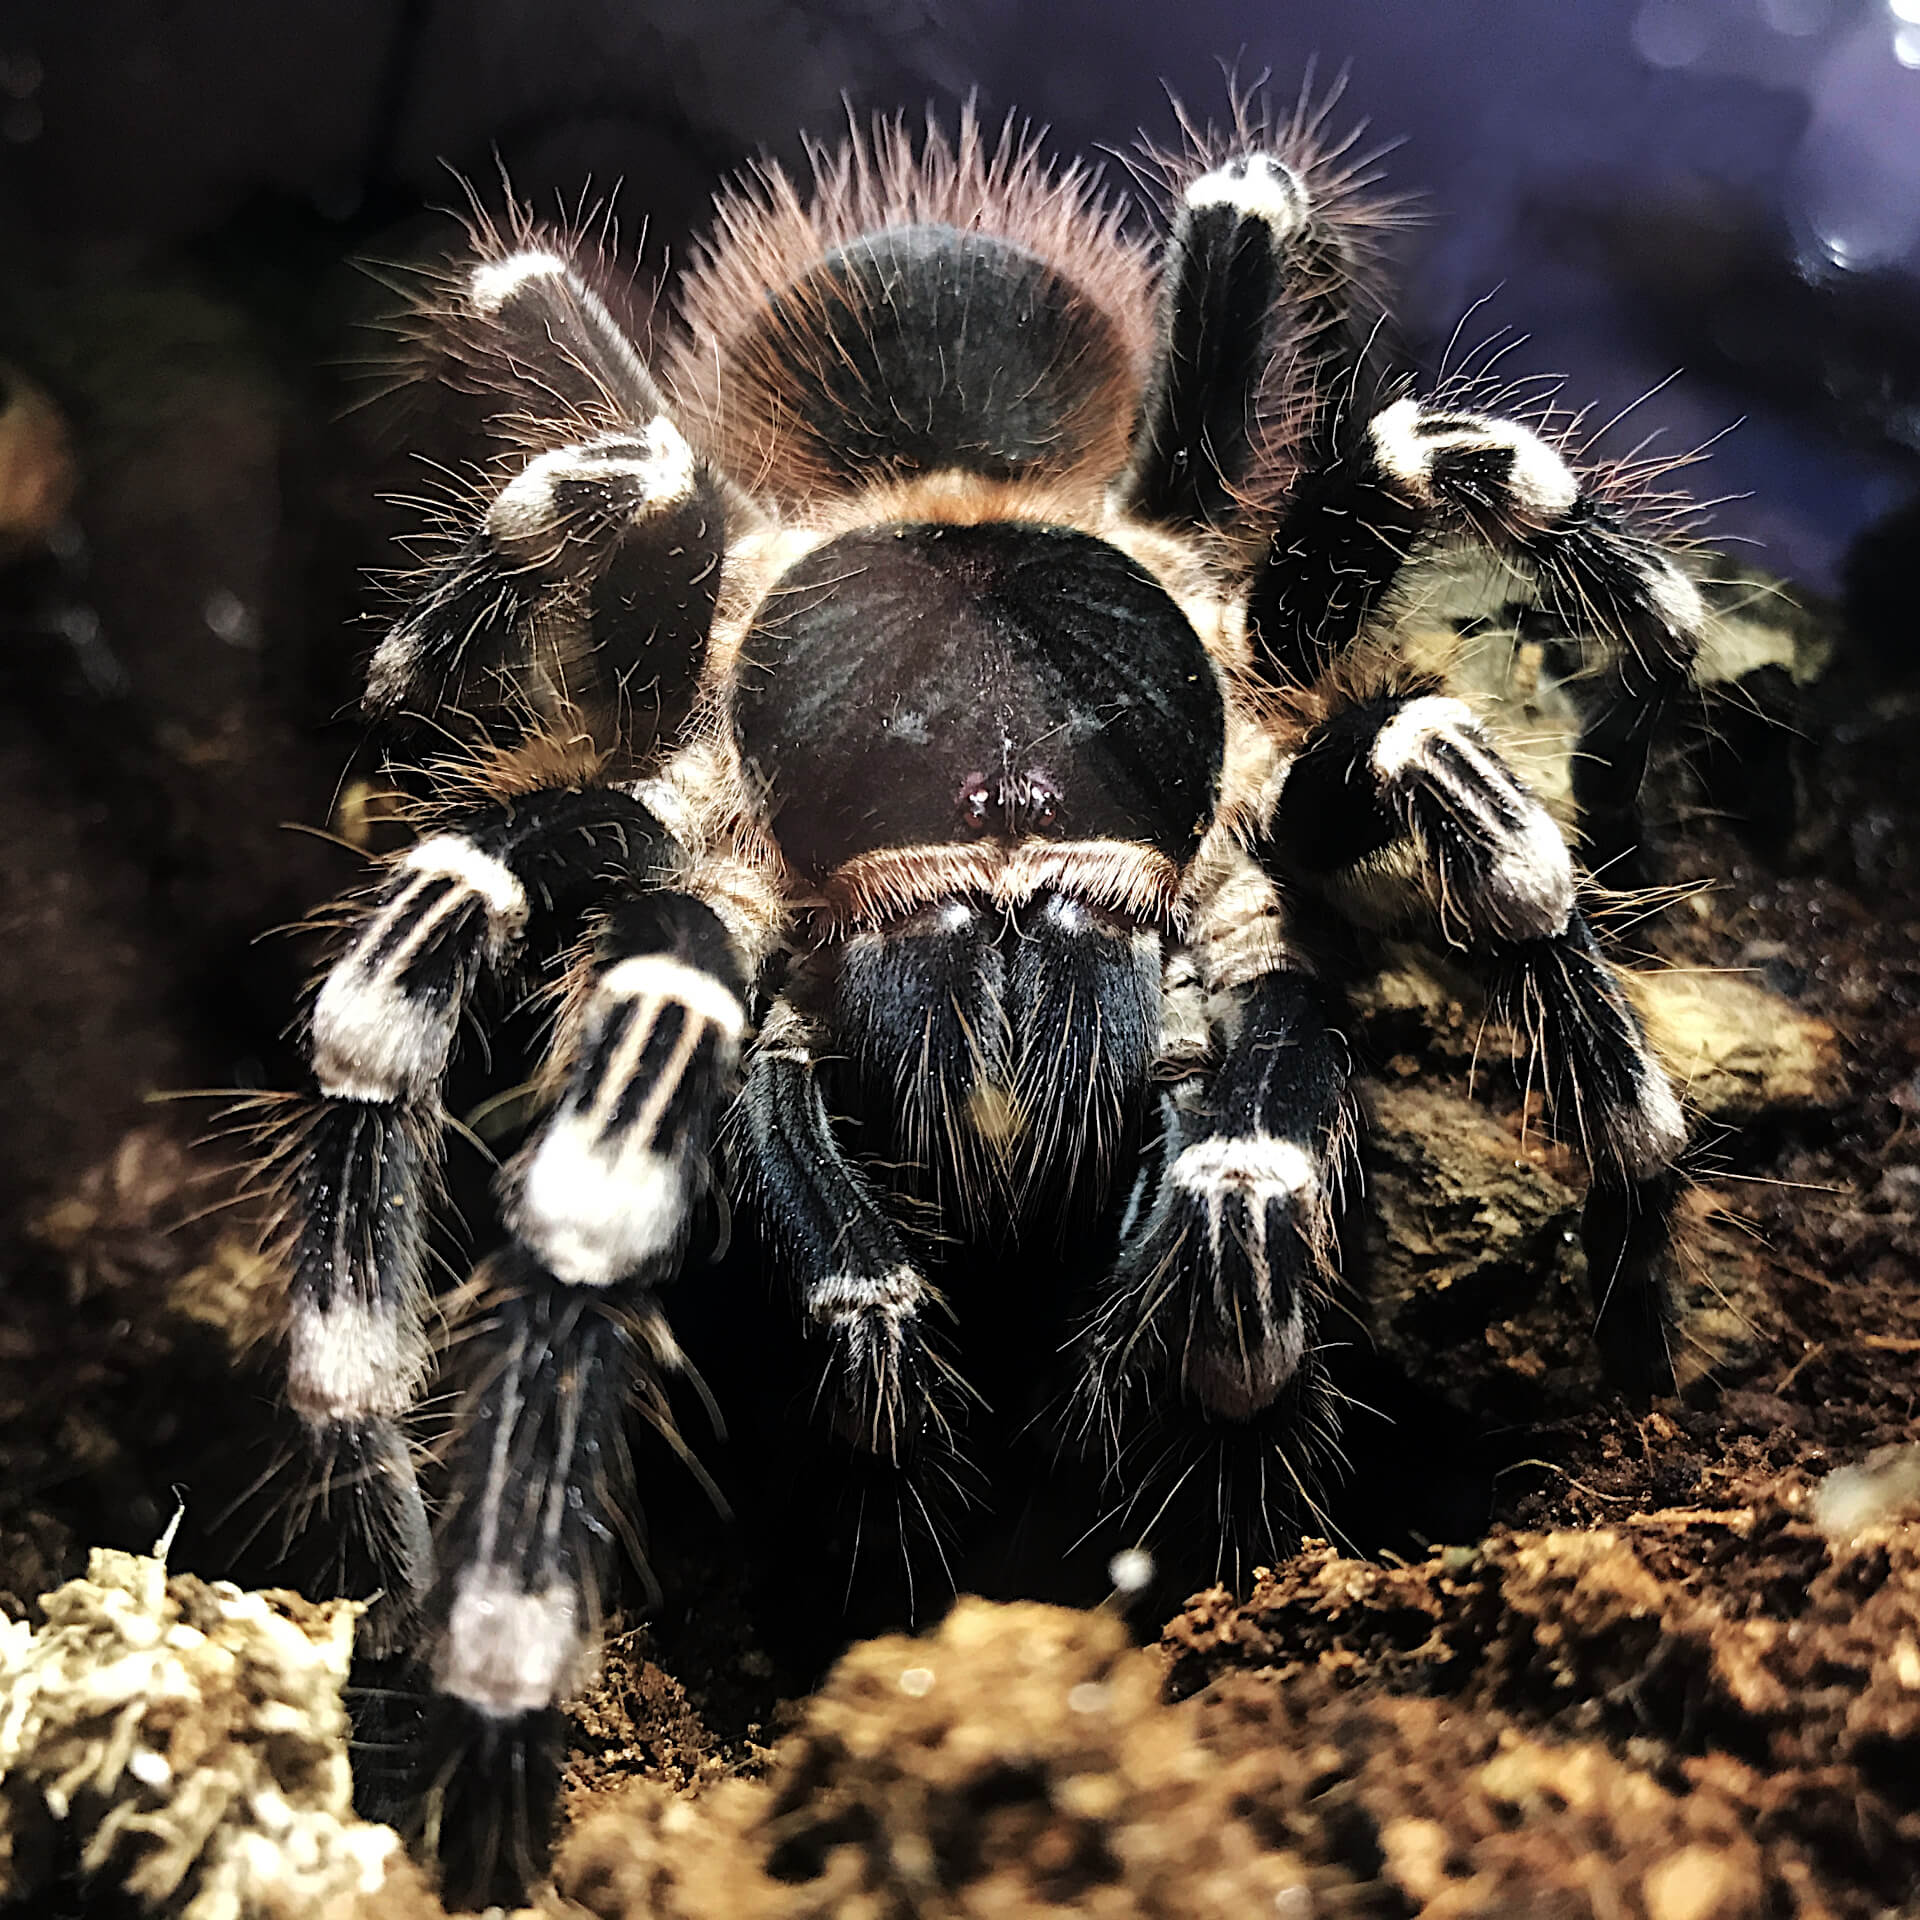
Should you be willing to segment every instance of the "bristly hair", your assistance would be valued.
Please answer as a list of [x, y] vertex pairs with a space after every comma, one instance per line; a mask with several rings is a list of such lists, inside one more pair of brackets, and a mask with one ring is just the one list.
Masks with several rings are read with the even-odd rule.
[[1386, 316], [1386, 237], [1417, 222], [1417, 195], [1376, 192], [1382, 174], [1378, 164], [1399, 142], [1363, 145], [1368, 122], [1358, 120], [1343, 132], [1330, 125], [1347, 87], [1344, 71], [1320, 91], [1311, 64], [1290, 109], [1277, 107], [1263, 74], [1246, 84], [1228, 69], [1229, 123], [1198, 120], [1176, 97], [1171, 102], [1180, 130], [1179, 142], [1166, 146], [1143, 136], [1124, 163], [1166, 221], [1176, 212], [1186, 187], [1239, 154], [1262, 151], [1280, 160], [1305, 188], [1311, 224], [1293, 268], [1301, 276], [1289, 289], [1281, 336], [1255, 398], [1257, 426], [1254, 468], [1235, 490], [1245, 523], [1260, 528], [1294, 479], [1326, 412], [1352, 406], [1359, 365]]
[[[1126, 232], [1124, 203], [1105, 194], [1096, 173], [1078, 162], [1056, 169], [1043, 154], [1038, 131], [1010, 116], [992, 139], [970, 104], [953, 136], [931, 119], [917, 141], [902, 117], [854, 120], [840, 145], [810, 144], [811, 195], [774, 163], [763, 162], [720, 196], [711, 240], [696, 254], [677, 296], [685, 332], [672, 351], [671, 378], [676, 398], [715, 457], [741, 484], [801, 500], [821, 487], [837, 490], [792, 439], [789, 362], [776, 359], [766, 321], [770, 297], [788, 293], [836, 250], [891, 228], [935, 225], [1012, 244], [1063, 281], [1103, 350], [1095, 378], [1086, 381], [1084, 470], [1102, 485], [1122, 464], [1153, 336], [1153, 274], [1148, 250]], [[782, 341], [831, 351], [831, 341], [807, 342], [808, 313], [800, 313]]]
[[405, 302], [400, 312], [373, 323], [398, 344], [376, 364], [380, 400], [419, 382], [434, 382], [481, 401], [485, 430], [516, 468], [526, 456], [621, 429], [631, 422], [626, 396], [608, 389], [596, 370], [556, 341], [546, 343], [566, 378], [556, 384], [554, 365], [530, 365], [471, 297], [476, 274], [530, 252], [556, 256], [593, 299], [600, 300], [643, 352], [650, 332], [657, 289], [639, 286], [636, 266], [624, 260], [611, 197], [558, 208], [548, 219], [520, 200], [503, 172], [499, 181], [500, 211], [489, 211], [475, 183], [456, 176], [465, 208], [448, 210], [465, 231], [459, 266], [381, 263], [368, 269]]

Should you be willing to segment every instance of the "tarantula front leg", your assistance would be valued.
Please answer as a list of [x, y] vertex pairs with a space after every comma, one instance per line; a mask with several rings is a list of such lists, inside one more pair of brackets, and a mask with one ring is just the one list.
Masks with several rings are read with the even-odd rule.
[[[1315, 1343], [1323, 1305], [1337, 1285], [1339, 1189], [1352, 1142], [1347, 1046], [1328, 1024], [1320, 988], [1310, 976], [1284, 963], [1206, 998], [1212, 1065], [1187, 1067], [1161, 1094], [1161, 1137], [1150, 1151], [1123, 1220], [1117, 1261], [1080, 1346], [1085, 1373], [1076, 1400], [1087, 1428], [1101, 1430], [1115, 1472], [1127, 1472], [1127, 1457], [1160, 1440], [1203, 1445], [1216, 1456], [1222, 1525], [1230, 1543], [1262, 1555], [1279, 1551], [1315, 1473], [1314, 1455], [1332, 1439], [1319, 1403], [1326, 1389]], [[1184, 957], [1170, 971], [1169, 1005], [1193, 989]], [[1235, 1456], [1245, 1456], [1251, 1483], [1236, 1487]]]
[[1674, 1165], [1687, 1144], [1684, 1113], [1615, 972], [1599, 954], [1579, 903], [1572, 860], [1552, 818], [1500, 758], [1462, 702], [1424, 691], [1381, 694], [1340, 709], [1313, 733], [1286, 775], [1272, 829], [1271, 858], [1290, 878], [1310, 884], [1349, 918], [1377, 926], [1418, 918], [1480, 970], [1543, 1070], [1554, 1123], [1580, 1143], [1593, 1173], [1583, 1231], [1603, 1359], [1617, 1384], [1639, 1395], [1670, 1388], [1669, 1326], [1673, 1215], [1681, 1184]]
[[435, 567], [371, 661], [364, 706], [369, 717], [387, 722], [515, 696], [554, 713], [615, 701], [624, 738], [639, 745], [670, 733], [686, 715], [710, 630], [730, 504], [737, 515], [753, 512], [689, 446], [633, 344], [568, 261], [556, 252], [537, 247], [480, 260], [458, 287], [447, 323], [472, 371], [516, 397], [516, 410], [495, 423], [533, 452]]
[[1707, 614], [1698, 588], [1674, 560], [1574, 471], [1556, 448], [1522, 425], [1402, 398], [1377, 414], [1356, 442], [1298, 485], [1254, 583], [1248, 615], [1265, 665], [1281, 679], [1304, 686], [1317, 682], [1387, 598], [1416, 544], [1430, 532], [1471, 536], [1534, 574], [1575, 633], [1596, 633], [1619, 650], [1583, 696], [1584, 723], [1572, 775], [1583, 831], [1600, 864], [1627, 859], [1638, 842], [1637, 798], [1659, 714], [1687, 684]]
[[932, 1424], [944, 1437], [952, 1373], [932, 1344], [927, 1320], [943, 1303], [908, 1255], [874, 1192], [837, 1139], [819, 1078], [820, 1038], [810, 1020], [784, 999], [773, 1007], [752, 1050], [741, 1107], [741, 1123], [763, 1220], [778, 1256], [793, 1277], [803, 1315], [829, 1342], [830, 1356], [823, 1388], [833, 1425], [849, 1443], [887, 1464], [906, 1464]]
[[659, 1376], [678, 1364], [678, 1350], [654, 1300], [655, 1289], [677, 1270], [695, 1206], [707, 1188], [714, 1122], [735, 1070], [746, 1021], [743, 974], [719, 919], [691, 896], [661, 891], [624, 902], [607, 914], [561, 1030], [562, 1091], [551, 1117], [502, 1176], [503, 1213], [514, 1243], [481, 1270], [474, 1312], [457, 1347], [462, 1388], [447, 1457], [447, 1498], [435, 1535], [440, 1574], [429, 1610], [435, 1713], [424, 1812], [451, 1901], [478, 1905], [517, 1898], [543, 1867], [559, 1704], [589, 1665], [618, 1541], [635, 1537], [625, 1427], [636, 1388], [670, 1428]]
[[478, 978], [510, 966], [530, 934], [568, 927], [611, 874], [642, 884], [671, 849], [663, 830], [639, 804], [612, 789], [551, 789], [468, 812], [393, 860], [350, 942], [323, 982], [312, 1010], [310, 1048], [320, 1101], [288, 1135], [277, 1169], [290, 1206], [286, 1233], [288, 1402], [306, 1430], [314, 1501], [336, 1510], [342, 1590], [377, 1597], [362, 1627], [363, 1646], [375, 1655], [393, 1651], [430, 1576], [430, 1538], [403, 1426], [428, 1368], [424, 1266], [429, 1199], [438, 1172], [442, 1085], [459, 1023]]
[[1094, 1372], [1117, 1383], [1157, 1374], [1210, 1418], [1245, 1421], [1275, 1402], [1307, 1364], [1318, 1306], [1336, 1271], [1334, 1228], [1340, 1164], [1349, 1143], [1346, 1049], [1327, 1024], [1318, 989], [1303, 973], [1275, 970], [1222, 997], [1215, 1015], [1224, 1042], [1217, 1066], [1172, 1085], [1162, 1096], [1162, 1133], [1128, 1207], [1115, 1276], [1090, 1338]]

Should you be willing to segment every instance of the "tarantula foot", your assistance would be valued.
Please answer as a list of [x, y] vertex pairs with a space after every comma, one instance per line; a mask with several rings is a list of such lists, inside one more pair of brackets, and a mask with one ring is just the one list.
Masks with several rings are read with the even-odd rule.
[[428, 1717], [429, 1787], [417, 1806], [414, 1840], [420, 1854], [439, 1863], [441, 1899], [451, 1912], [519, 1906], [549, 1869], [551, 1808], [558, 1788], [566, 1725], [564, 1713], [548, 1706], [501, 1718], [442, 1695], [434, 1700]]
[[1597, 1178], [1588, 1199], [1582, 1231], [1596, 1313], [1595, 1337], [1607, 1381], [1631, 1403], [1643, 1407], [1653, 1398], [1676, 1391], [1670, 1339], [1675, 1242], [1672, 1216], [1685, 1183], [1681, 1175], [1670, 1170], [1624, 1187]]
[[335, 1555], [330, 1585], [341, 1594], [365, 1597], [356, 1644], [361, 1654], [378, 1660], [400, 1651], [417, 1617], [420, 1598], [430, 1583], [434, 1559], [430, 1526], [406, 1438], [393, 1420], [376, 1418], [329, 1426], [308, 1436], [315, 1470], [311, 1501], [331, 1524]]

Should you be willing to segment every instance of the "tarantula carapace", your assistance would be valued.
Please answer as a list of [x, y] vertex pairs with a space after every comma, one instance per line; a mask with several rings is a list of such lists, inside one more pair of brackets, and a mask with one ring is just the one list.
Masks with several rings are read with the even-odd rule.
[[[730, 193], [651, 356], [615, 322], [583, 249], [524, 224], [486, 231], [430, 320], [516, 450], [373, 656], [367, 712], [478, 742], [439, 782], [429, 825], [363, 901], [311, 1011], [317, 1101], [287, 1152], [288, 1389], [361, 1570], [369, 1648], [422, 1647], [451, 1744], [427, 1788], [440, 1810], [520, 1793], [532, 1737], [582, 1673], [627, 1515], [624, 1425], [679, 1355], [660, 1306], [714, 1175], [755, 1226], [823, 1360], [816, 1411], [852, 1449], [904, 1475], [967, 1441], [964, 1370], [947, 1335], [1007, 1234], [1073, 1223], [1104, 1275], [1033, 1364], [1061, 1372], [1061, 1435], [1124, 1459], [1143, 1424], [1293, 1454], [1331, 1426], [1317, 1332], [1337, 1267], [1339, 1195], [1352, 1147], [1340, 958], [1383, 931], [1423, 933], [1481, 972], [1536, 1056], [1554, 1116], [1593, 1168], [1584, 1228], [1602, 1351], [1617, 1382], [1644, 1393], [1667, 1380], [1666, 1298], [1683, 1115], [1614, 969], [1595, 947], [1566, 839], [1460, 700], [1397, 661], [1384, 611], [1416, 549], [1465, 539], [1524, 569], [1591, 648], [1576, 791], [1591, 842], [1626, 849], [1654, 717], [1687, 676], [1703, 611], [1692, 579], [1602, 488], [1529, 427], [1400, 391], [1357, 407], [1372, 210], [1354, 169], [1317, 147], [1314, 114], [1268, 129], [1247, 114], [1164, 163], [1172, 214], [1163, 242], [1136, 238], [1082, 170], [1051, 171], [1026, 138], [875, 130], [816, 157], [810, 194], [770, 167]], [[417, 1489], [407, 1425], [430, 1369], [424, 1248], [450, 1050], [477, 983], [543, 965], [562, 979], [543, 1117], [496, 1183], [503, 1245], [480, 1268], [435, 1522]], [[444, 1849], [464, 1891], [496, 1891], [527, 1863], [477, 1863], [476, 1814]], [[1278, 1540], [1293, 1516], [1263, 1494], [1255, 1522]]]

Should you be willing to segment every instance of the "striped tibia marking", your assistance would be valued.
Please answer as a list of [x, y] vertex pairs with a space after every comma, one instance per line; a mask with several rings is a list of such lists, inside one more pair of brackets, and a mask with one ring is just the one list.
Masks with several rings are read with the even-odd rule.
[[1551, 595], [1572, 618], [1620, 635], [1647, 666], [1684, 670], [1698, 650], [1707, 610], [1697, 584], [1654, 542], [1632, 528], [1609, 503], [1589, 490], [1556, 448], [1518, 422], [1435, 409], [1407, 397], [1383, 409], [1369, 424], [1369, 436], [1380, 471], [1398, 493], [1422, 508], [1453, 508], [1477, 519], [1481, 532], [1504, 536], [1517, 556], [1537, 568]]
[[1371, 770], [1426, 846], [1436, 907], [1451, 938], [1466, 930], [1514, 942], [1563, 933], [1574, 908], [1575, 883], [1571, 854], [1555, 821], [1488, 744], [1464, 702], [1430, 695], [1406, 702], [1384, 723], [1372, 743]]
[[1198, 1206], [1205, 1224], [1214, 1313], [1194, 1328], [1183, 1353], [1187, 1386], [1211, 1412], [1245, 1418], [1271, 1402], [1294, 1376], [1305, 1354], [1307, 1335], [1305, 1284], [1310, 1275], [1315, 1224], [1309, 1216], [1321, 1207], [1319, 1172], [1309, 1148], [1269, 1134], [1204, 1139], [1179, 1153], [1168, 1173], [1169, 1186]]
[[616, 962], [598, 980], [588, 1007], [577, 1059], [560, 1105], [523, 1163], [508, 1213], [512, 1229], [558, 1279], [575, 1286], [604, 1287], [670, 1259], [679, 1250], [705, 1175], [707, 1136], [720, 1085], [734, 1067], [746, 1021], [741, 999], [716, 976], [670, 955], [640, 955]]
[[606, 542], [624, 528], [682, 505], [693, 497], [699, 475], [697, 459], [687, 442], [666, 415], [656, 415], [637, 435], [609, 437], [553, 450], [533, 458], [497, 495], [487, 514], [487, 530], [499, 550], [516, 564], [569, 574], [591, 570]]
[[[1519, 423], [1488, 417], [1437, 411], [1407, 397], [1377, 413], [1368, 427], [1375, 453], [1385, 474], [1410, 497], [1424, 505], [1439, 505], [1446, 499], [1447, 466], [1460, 466], [1460, 456], [1487, 453], [1506, 454], [1505, 486], [1513, 509], [1540, 523], [1569, 513], [1582, 493], [1579, 480], [1563, 458], [1539, 436]], [[1475, 474], [1483, 485], [1498, 476]]]
[[496, 962], [519, 939], [529, 908], [524, 888], [507, 865], [459, 834], [443, 834], [419, 844], [400, 859], [379, 903], [362, 926], [350, 950], [330, 971], [314, 1006], [311, 1059], [322, 1093], [329, 1098], [371, 1102], [431, 1100], [438, 1091], [472, 974], [481, 962]]

